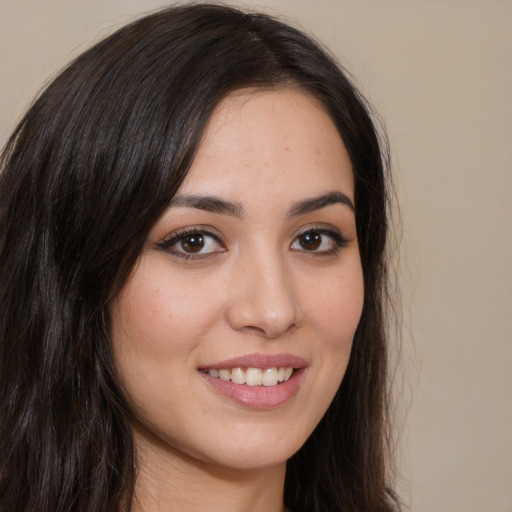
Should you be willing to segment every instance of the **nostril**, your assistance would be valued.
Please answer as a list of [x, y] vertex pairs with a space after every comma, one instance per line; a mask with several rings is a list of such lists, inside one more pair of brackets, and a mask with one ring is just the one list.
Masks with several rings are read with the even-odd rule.
[[226, 309], [227, 321], [233, 329], [256, 336], [265, 337], [270, 339], [278, 337], [292, 329], [298, 327], [302, 321], [302, 319], [297, 296], [294, 291], [294, 286], [281, 263], [266, 261], [263, 269], [257, 262], [251, 266], [252, 271], [247, 272], [247, 265], [237, 267], [241, 271], [236, 273], [230, 287], [231, 297]]
[[273, 339], [277, 338], [281, 336], [287, 332], [295, 328], [295, 324], [288, 324], [285, 328], [281, 328], [276, 325], [268, 325], [265, 329], [264, 327], [250, 326], [252, 325], [242, 327], [239, 331], [255, 336], [268, 338], [269, 339]]
[[256, 335], [261, 336], [265, 335], [265, 331], [262, 328], [254, 326], [244, 326], [244, 327], [240, 329], [240, 331], [245, 332], [249, 334], [253, 334]]

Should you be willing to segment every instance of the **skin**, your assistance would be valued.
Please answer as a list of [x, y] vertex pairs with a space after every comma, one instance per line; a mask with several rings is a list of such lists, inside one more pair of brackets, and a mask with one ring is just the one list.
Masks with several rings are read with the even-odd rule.
[[[209, 195], [235, 204], [240, 212], [208, 211], [175, 201], [151, 229], [139, 262], [112, 308], [112, 342], [121, 384], [137, 418], [134, 428], [138, 473], [134, 510], [154, 511], [169, 510], [249, 511], [254, 510], [282, 511], [286, 460], [300, 448], [325, 413], [344, 375], [363, 302], [363, 282], [353, 209], [344, 201], [317, 207], [307, 212], [290, 214], [298, 202], [336, 192], [354, 202], [354, 187], [350, 159], [332, 121], [316, 100], [297, 89], [251, 90], [235, 91], [220, 103], [207, 126], [196, 157], [178, 195]], [[308, 362], [296, 393], [281, 406], [268, 409], [247, 408], [219, 394], [198, 370], [229, 358], [253, 354], [294, 354]], [[176, 238], [176, 232], [188, 228], [211, 231], [215, 237], [203, 233], [205, 244], [198, 253], [187, 254], [191, 239]], [[304, 244], [304, 228], [319, 235], [319, 247]], [[340, 234], [344, 240], [340, 248], [331, 232]]]

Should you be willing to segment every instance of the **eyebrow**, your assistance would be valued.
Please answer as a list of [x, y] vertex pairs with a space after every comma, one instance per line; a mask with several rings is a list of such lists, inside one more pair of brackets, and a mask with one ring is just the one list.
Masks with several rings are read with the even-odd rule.
[[[244, 206], [240, 202], [234, 201], [228, 201], [215, 196], [205, 195], [193, 195], [179, 195], [174, 197], [170, 202], [169, 207], [188, 207], [231, 216], [242, 219], [246, 214]], [[342, 204], [348, 206], [351, 210], [355, 212], [355, 208], [351, 199], [346, 195], [338, 191], [332, 191], [313, 198], [307, 198], [298, 202], [294, 203], [287, 213], [287, 217], [291, 217], [308, 213], [335, 204]]]
[[299, 201], [292, 206], [288, 213], [288, 217], [305, 214], [331, 205], [340, 203], [349, 207], [355, 213], [355, 206], [351, 199], [346, 195], [338, 191], [332, 191], [317, 197], [309, 198]]
[[227, 201], [214, 196], [198, 195], [181, 195], [173, 197], [168, 207], [184, 207], [195, 208], [221, 214], [233, 216], [239, 218], [243, 218], [245, 214], [244, 208], [241, 203], [234, 201]]

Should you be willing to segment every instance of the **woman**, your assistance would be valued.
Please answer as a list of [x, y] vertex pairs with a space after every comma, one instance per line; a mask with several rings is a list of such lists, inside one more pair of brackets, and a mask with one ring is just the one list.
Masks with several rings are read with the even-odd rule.
[[384, 320], [386, 213], [386, 158], [364, 101], [334, 62], [305, 35], [265, 15], [210, 4], [171, 8], [145, 17], [123, 28], [80, 56], [47, 87], [18, 126], [3, 152], [0, 197], [1, 352], [0, 507], [2, 511], [190, 510], [389, 511], [399, 508], [389, 478]]

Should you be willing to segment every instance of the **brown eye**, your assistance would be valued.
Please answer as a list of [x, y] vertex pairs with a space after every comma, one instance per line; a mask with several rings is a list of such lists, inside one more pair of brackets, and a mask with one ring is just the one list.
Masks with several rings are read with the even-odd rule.
[[181, 249], [185, 252], [190, 253], [197, 253], [201, 251], [204, 247], [205, 243], [204, 238], [202, 233], [198, 232], [196, 233], [192, 233], [187, 235], [183, 237], [179, 243], [181, 245]]
[[322, 236], [319, 232], [311, 231], [302, 234], [298, 237], [298, 241], [301, 248], [307, 251], [312, 251], [316, 250], [321, 246], [322, 240]]
[[188, 259], [198, 259], [211, 256], [215, 253], [225, 252], [226, 248], [217, 234], [204, 230], [189, 229], [172, 234], [168, 239], [158, 244], [158, 247], [167, 252], [171, 255], [177, 257], [182, 257]]
[[334, 254], [347, 243], [341, 235], [340, 233], [330, 229], [319, 229], [315, 228], [306, 230], [299, 234], [290, 246], [292, 250], [297, 251], [308, 252], [320, 255]]

